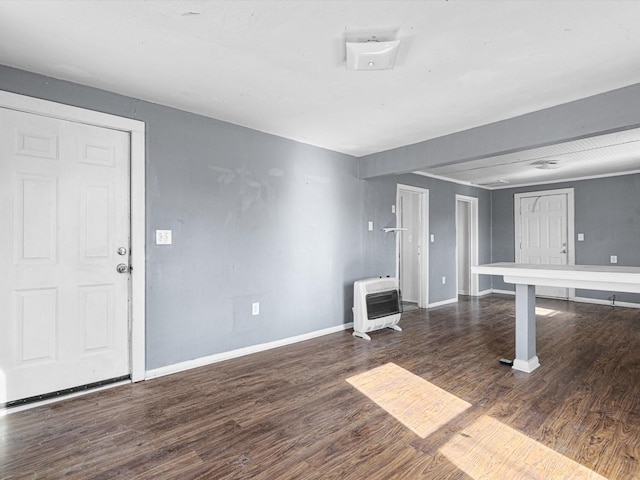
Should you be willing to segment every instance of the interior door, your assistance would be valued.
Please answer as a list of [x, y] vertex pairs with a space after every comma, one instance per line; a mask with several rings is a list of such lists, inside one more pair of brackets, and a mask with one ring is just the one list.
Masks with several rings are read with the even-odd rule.
[[[0, 109], [0, 269], [3, 273], [0, 280], [1, 329], [0, 342], [0, 404], [128, 375], [130, 371], [129, 338], [129, 248], [130, 240], [129, 133], [5, 109]], [[117, 271], [117, 264], [122, 264], [123, 274]]]
[[471, 226], [470, 203], [458, 200], [456, 203], [456, 228], [457, 262], [458, 274], [457, 278], [458, 290], [458, 294], [465, 295], [470, 295], [470, 276], [471, 254], [471, 247], [470, 234]]
[[[567, 194], [561, 193], [520, 197], [520, 253], [519, 262], [533, 264], [564, 265], [568, 264], [568, 251]], [[536, 295], [560, 298], [568, 298], [568, 289], [555, 287], [536, 286]]]
[[400, 254], [401, 258], [400, 279], [400, 284], [403, 300], [408, 302], [419, 303], [420, 287], [420, 227], [421, 212], [420, 209], [420, 193], [404, 190], [400, 190], [400, 227], [408, 230], [400, 232]]

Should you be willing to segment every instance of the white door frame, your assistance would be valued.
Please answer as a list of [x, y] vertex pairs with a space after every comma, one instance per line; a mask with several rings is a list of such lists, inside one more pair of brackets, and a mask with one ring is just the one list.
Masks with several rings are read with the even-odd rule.
[[[469, 204], [470, 224], [469, 228], [470, 254], [469, 262], [471, 267], [478, 265], [478, 252], [479, 248], [478, 243], [478, 198], [455, 194], [456, 206], [456, 214], [455, 223], [457, 228], [458, 222], [458, 210], [457, 208], [458, 202], [464, 202]], [[479, 296], [478, 285], [478, 274], [469, 273], [469, 296]], [[456, 293], [458, 290], [458, 245], [456, 241]]]
[[145, 379], [145, 203], [145, 122], [80, 108], [0, 90], [0, 107], [49, 117], [128, 132], [130, 136], [131, 160], [130, 164], [131, 184], [131, 254], [130, 258], [132, 269], [131, 273], [130, 312], [129, 326], [130, 332], [130, 357], [131, 379], [134, 383]]
[[[400, 227], [401, 209], [400, 194], [401, 190], [414, 192], [420, 194], [420, 242], [421, 248], [419, 262], [419, 293], [418, 308], [427, 308], [429, 304], [429, 245], [428, 241], [429, 235], [429, 190], [424, 188], [417, 187], [401, 184], [397, 184], [396, 201], [396, 226]], [[400, 284], [400, 236], [403, 233], [400, 231], [395, 234], [396, 240], [396, 278]]]
[[[559, 189], [519, 193], [514, 194], [514, 239], [515, 257], [514, 262], [521, 263], [521, 254], [520, 241], [522, 234], [520, 210], [519, 206], [522, 198], [564, 194], [567, 196], [567, 250], [567, 265], [575, 265], [575, 218], [574, 195], [574, 188]], [[575, 300], [575, 288], [568, 288], [568, 300]]]

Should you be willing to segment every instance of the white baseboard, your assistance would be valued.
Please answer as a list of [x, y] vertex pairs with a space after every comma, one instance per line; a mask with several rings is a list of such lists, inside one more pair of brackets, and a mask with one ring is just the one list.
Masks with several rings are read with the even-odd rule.
[[[602, 305], [611, 305], [611, 301], [604, 299], [597, 299], [585, 297], [575, 297], [564, 300], [570, 301], [574, 301], [580, 303], [586, 303]], [[640, 304], [636, 303], [628, 302], [622, 302], [616, 301], [615, 304], [616, 307], [633, 308], [640, 308]], [[492, 289], [490, 293], [502, 294], [511, 295], [515, 295], [515, 291]]]
[[[604, 299], [596, 299], [584, 297], [575, 297], [575, 302], [605, 305], [611, 306], [611, 301]], [[616, 301], [614, 307], [636, 308], [640, 308], [640, 304], [636, 303], [628, 302], [622, 302]]]
[[479, 292], [477, 296], [479, 297], [488, 295], [493, 293], [495, 292], [491, 289], [487, 289], [489, 290], [486, 290]]
[[432, 308], [449, 304], [456, 303], [458, 300], [457, 295], [456, 297], [432, 303], [428, 304], [428, 308]]
[[492, 288], [491, 293], [500, 294], [511, 295], [515, 296], [515, 291], [507, 290], [493, 289]]
[[151, 379], [171, 374], [176, 373], [222, 361], [239, 357], [299, 342], [349, 329], [353, 327], [353, 322], [344, 324], [312, 332], [271, 342], [255, 345], [217, 354], [207, 356], [146, 371], [145, 380]]

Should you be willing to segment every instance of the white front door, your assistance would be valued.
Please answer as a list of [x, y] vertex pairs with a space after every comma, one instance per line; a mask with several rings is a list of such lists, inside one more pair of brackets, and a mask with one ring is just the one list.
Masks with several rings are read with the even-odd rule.
[[[568, 199], [566, 193], [547, 194], [519, 195], [519, 202], [519, 248], [517, 262], [529, 264], [568, 265]], [[555, 287], [536, 286], [536, 295], [560, 298], [568, 298], [568, 289]]]
[[129, 335], [129, 273], [117, 273], [117, 264], [129, 265], [130, 231], [129, 133], [5, 109], [0, 110], [0, 293], [0, 403], [9, 402], [130, 374]]

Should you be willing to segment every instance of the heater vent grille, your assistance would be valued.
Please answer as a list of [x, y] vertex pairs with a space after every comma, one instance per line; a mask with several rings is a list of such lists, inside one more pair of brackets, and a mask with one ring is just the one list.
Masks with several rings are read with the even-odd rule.
[[398, 290], [390, 290], [390, 291], [366, 294], [367, 316], [369, 320], [380, 318], [390, 315], [401, 313], [400, 302]]

